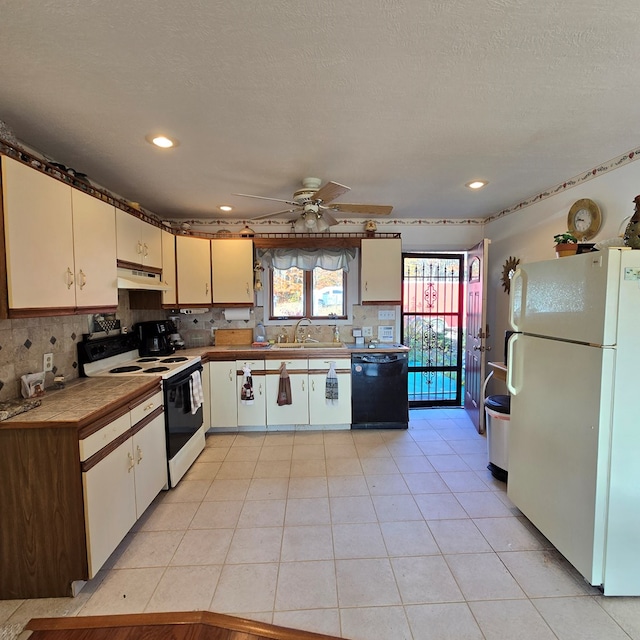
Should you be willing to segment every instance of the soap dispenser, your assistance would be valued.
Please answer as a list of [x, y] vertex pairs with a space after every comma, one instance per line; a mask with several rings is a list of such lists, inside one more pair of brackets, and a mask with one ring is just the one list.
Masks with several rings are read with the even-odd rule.
[[341, 342], [340, 337], [339, 330], [337, 325], [335, 325], [333, 335], [333, 341], [334, 343], [338, 343]]

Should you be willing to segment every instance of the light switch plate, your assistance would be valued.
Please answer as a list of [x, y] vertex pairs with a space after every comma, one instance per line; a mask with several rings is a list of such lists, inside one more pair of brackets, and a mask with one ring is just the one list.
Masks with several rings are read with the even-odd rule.
[[394, 320], [396, 316], [395, 312], [396, 311], [392, 309], [388, 310], [384, 310], [382, 309], [378, 311], [378, 319], [381, 320]]
[[373, 335], [373, 331], [372, 327], [368, 326], [369, 327], [362, 327], [362, 335], [366, 337], [372, 337]]

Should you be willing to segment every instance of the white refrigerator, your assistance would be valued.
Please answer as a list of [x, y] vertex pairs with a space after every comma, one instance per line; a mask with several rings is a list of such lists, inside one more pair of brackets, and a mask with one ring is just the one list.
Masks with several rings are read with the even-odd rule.
[[512, 501], [592, 585], [602, 585], [605, 595], [640, 595], [640, 251], [616, 248], [521, 266], [512, 279], [511, 290], [510, 323], [516, 332], [509, 341], [507, 385], [511, 394], [508, 494]]

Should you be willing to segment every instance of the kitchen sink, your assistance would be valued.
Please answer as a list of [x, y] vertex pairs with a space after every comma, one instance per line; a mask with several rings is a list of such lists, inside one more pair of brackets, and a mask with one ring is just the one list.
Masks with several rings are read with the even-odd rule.
[[345, 348], [344, 343], [328, 342], [307, 342], [305, 343], [280, 343], [272, 345], [272, 348], [277, 349], [326, 349]]

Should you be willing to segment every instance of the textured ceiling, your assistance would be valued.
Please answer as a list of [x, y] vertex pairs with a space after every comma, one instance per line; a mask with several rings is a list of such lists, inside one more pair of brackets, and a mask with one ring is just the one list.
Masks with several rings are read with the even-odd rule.
[[[0, 117], [19, 139], [164, 218], [206, 219], [226, 216], [215, 209], [224, 202], [236, 207], [230, 218], [250, 217], [281, 209], [278, 203], [240, 198], [234, 192], [289, 199], [304, 176], [346, 183], [353, 190], [338, 201], [394, 205], [393, 218], [484, 218], [637, 146], [640, 73], [640, 2], [634, 0], [300, 0], [0, 0]], [[170, 151], [156, 150], [145, 141], [146, 134], [161, 131], [180, 140], [180, 146]], [[470, 192], [463, 184], [477, 177], [490, 181], [484, 191]]]

